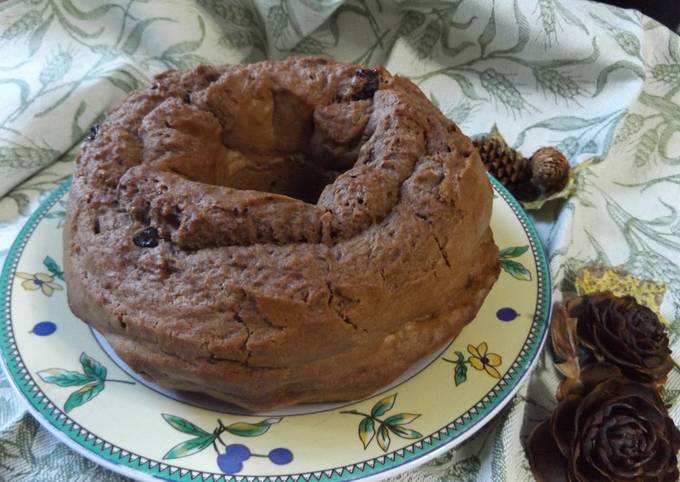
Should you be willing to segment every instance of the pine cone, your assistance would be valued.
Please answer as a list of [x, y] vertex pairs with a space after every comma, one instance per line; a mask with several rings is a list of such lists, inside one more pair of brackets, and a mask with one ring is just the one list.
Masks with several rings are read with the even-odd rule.
[[570, 166], [565, 156], [558, 150], [552, 147], [544, 147], [537, 150], [532, 156], [529, 162], [531, 173], [531, 179], [534, 184], [548, 192], [557, 192], [562, 190], [568, 182]]
[[529, 164], [529, 160], [522, 156], [519, 152], [507, 145], [495, 128], [490, 135], [474, 140], [473, 142], [479, 153], [481, 159], [487, 170], [495, 177], [517, 198], [521, 200], [533, 200], [539, 195], [538, 189], [531, 182], [531, 170]]

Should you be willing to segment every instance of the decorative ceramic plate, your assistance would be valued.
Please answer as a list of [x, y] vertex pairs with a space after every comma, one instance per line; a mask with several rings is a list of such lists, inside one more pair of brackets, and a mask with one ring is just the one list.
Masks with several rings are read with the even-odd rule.
[[500, 250], [501, 274], [474, 321], [449, 345], [420, 363], [391, 385], [367, 399], [349, 403], [303, 406], [279, 412], [250, 414], [213, 400], [161, 389], [137, 376], [115, 356], [103, 338], [74, 316], [68, 308], [62, 269], [62, 229], [68, 184], [64, 184], [48, 197], [26, 224], [8, 254], [0, 282], [4, 303], [0, 320], [0, 349], [9, 378], [27, 401], [34, 416], [73, 449], [108, 468], [139, 480], [284, 482], [289, 481], [330, 481], [381, 478], [420, 464], [465, 440], [492, 418], [509, 401], [536, 361], [546, 336], [551, 292], [546, 260], [533, 225], [517, 202], [495, 182], [492, 228]]

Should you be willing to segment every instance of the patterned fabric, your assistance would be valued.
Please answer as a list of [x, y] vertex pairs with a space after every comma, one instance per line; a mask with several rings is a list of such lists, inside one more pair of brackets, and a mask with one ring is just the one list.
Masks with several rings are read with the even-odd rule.
[[[201, 62], [231, 63], [284, 57], [292, 53], [325, 54], [345, 61], [385, 65], [389, 70], [412, 78], [440, 109], [471, 135], [487, 132], [495, 121], [508, 141], [527, 154], [543, 144], [557, 145], [574, 164], [581, 164], [574, 193], [564, 202], [549, 205], [534, 215], [549, 253], [557, 299], [574, 290], [575, 271], [590, 262], [622, 267], [638, 277], [660, 281], [668, 287], [662, 309], [670, 329], [676, 354], [680, 348], [680, 131], [680, 37], [636, 12], [574, 0], [518, 0], [496, 3], [479, 0], [252, 0], [179, 2], [52, 0], [7, 1], [0, 5], [0, 191], [0, 250], [3, 257], [22, 224], [45, 196], [70, 173], [77, 146], [93, 122], [131, 90], [145, 84], [152, 74], [169, 68], [185, 68]], [[394, 480], [404, 481], [520, 481], [532, 479], [521, 445], [531, 427], [551, 410], [557, 379], [546, 351], [530, 381], [492, 423], [460, 447]], [[0, 374], [0, 481], [115, 481], [124, 480], [69, 450], [30, 417], [4, 376]], [[680, 375], [672, 372], [666, 396], [672, 404], [680, 393]], [[670, 410], [676, 422], [680, 421], [680, 403]]]

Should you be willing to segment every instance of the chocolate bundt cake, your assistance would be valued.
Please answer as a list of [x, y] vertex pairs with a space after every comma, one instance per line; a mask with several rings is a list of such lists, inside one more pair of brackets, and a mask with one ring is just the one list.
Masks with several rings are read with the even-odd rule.
[[469, 139], [434, 107], [414, 84], [381, 68], [367, 69], [318, 57], [301, 57], [245, 65], [207, 66], [161, 73], [149, 88], [131, 93], [84, 142], [73, 176], [65, 231], [64, 258], [69, 303], [74, 313], [101, 332], [124, 361], [137, 372], [165, 387], [202, 392], [255, 411], [299, 403], [349, 400], [367, 396], [393, 380], [416, 361], [449, 341], [474, 317], [498, 275], [497, 251], [489, 225], [493, 194], [481, 162]]

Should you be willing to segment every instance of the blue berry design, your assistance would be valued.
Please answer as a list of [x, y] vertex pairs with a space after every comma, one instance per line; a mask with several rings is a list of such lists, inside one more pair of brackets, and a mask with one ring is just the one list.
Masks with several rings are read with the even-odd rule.
[[54, 333], [57, 329], [56, 324], [51, 321], [42, 321], [35, 324], [32, 329], [30, 333], [40, 336], [48, 336]]
[[270, 451], [268, 455], [269, 460], [273, 463], [279, 465], [284, 465], [290, 463], [293, 459], [293, 454], [289, 449], [285, 448], [275, 448]]
[[174, 459], [190, 456], [212, 446], [216, 453], [216, 461], [220, 470], [227, 475], [234, 475], [243, 470], [245, 462], [252, 457], [265, 458], [277, 465], [284, 465], [290, 463], [293, 459], [293, 453], [287, 448], [274, 448], [266, 455], [252, 452], [248, 446], [239, 443], [227, 444], [223, 438], [225, 434], [241, 437], [255, 437], [260, 436], [267, 432], [272, 425], [279, 423], [282, 419], [278, 417], [267, 418], [253, 423], [240, 421], [225, 425], [220, 419], [216, 420], [219, 425], [210, 432], [181, 417], [169, 414], [162, 414], [162, 416], [169, 425], [182, 433], [192, 435], [190, 439], [184, 441], [173, 447], [164, 455], [163, 459]]
[[519, 315], [517, 311], [510, 307], [506, 307], [499, 309], [496, 313], [497, 318], [501, 321], [508, 322], [515, 320]]
[[277, 465], [284, 465], [290, 463], [293, 459], [293, 454], [288, 448], [276, 448], [271, 450], [267, 456], [260, 454], [251, 453], [250, 449], [246, 446], [241, 444], [230, 444], [225, 446], [224, 453], [218, 453], [217, 458], [217, 463], [221, 471], [228, 475], [233, 475], [243, 470], [243, 463], [252, 457], [267, 458], [273, 463]]
[[226, 474], [234, 474], [240, 472], [243, 468], [243, 462], [247, 460], [252, 456], [250, 450], [247, 446], [240, 444], [231, 444], [225, 446], [225, 452], [217, 455], [217, 463], [220, 469]]
[[242, 444], [230, 444], [225, 447], [225, 454], [238, 459], [244, 461], [250, 458], [251, 454], [250, 449], [246, 446]]

